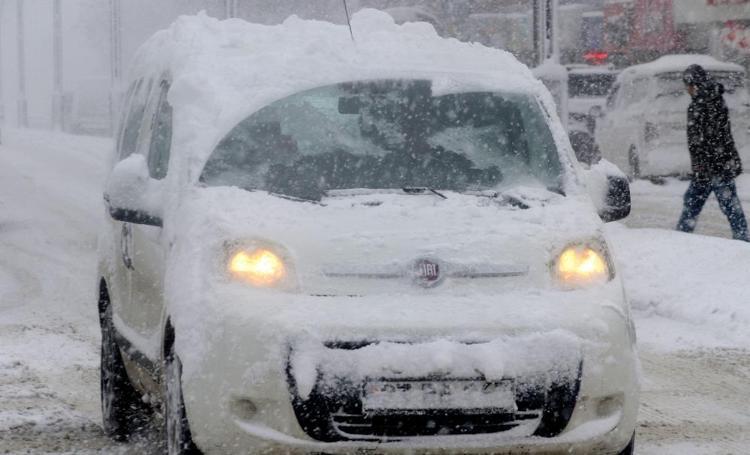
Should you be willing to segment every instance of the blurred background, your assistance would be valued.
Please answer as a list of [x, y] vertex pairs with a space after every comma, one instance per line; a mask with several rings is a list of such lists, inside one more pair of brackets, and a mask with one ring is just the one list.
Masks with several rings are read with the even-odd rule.
[[[14, 126], [58, 129], [70, 132], [103, 135], [110, 134], [114, 109], [122, 80], [126, 78], [128, 65], [140, 44], [154, 32], [168, 26], [180, 14], [193, 14], [203, 10], [215, 18], [236, 17], [268, 24], [279, 23], [291, 14], [345, 24], [346, 18], [341, 0], [0, 0], [0, 114], [3, 123]], [[706, 54], [750, 68], [750, 0], [347, 0], [351, 12], [370, 6], [385, 10], [399, 22], [426, 21], [432, 23], [441, 35], [508, 50], [533, 68], [554, 53], [555, 62], [563, 65], [582, 64], [621, 68], [669, 54], [682, 53]], [[546, 33], [547, 43], [541, 43], [537, 30], [554, 17], [555, 33]], [[549, 51], [539, 50], [547, 44]]]

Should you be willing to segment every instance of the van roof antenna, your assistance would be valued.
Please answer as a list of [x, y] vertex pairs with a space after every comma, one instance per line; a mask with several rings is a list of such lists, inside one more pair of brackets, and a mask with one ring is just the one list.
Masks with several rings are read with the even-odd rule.
[[347, 20], [347, 23], [349, 28], [352, 41], [355, 42], [350, 16], [347, 3], [347, 0], [342, 0]]

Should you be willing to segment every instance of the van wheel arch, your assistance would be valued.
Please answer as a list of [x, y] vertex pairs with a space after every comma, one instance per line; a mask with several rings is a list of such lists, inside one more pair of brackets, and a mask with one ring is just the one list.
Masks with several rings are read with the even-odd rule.
[[108, 287], [105, 277], [101, 277], [99, 283], [99, 293], [97, 306], [98, 310], [100, 324], [103, 320], [103, 318], [111, 303]]
[[106, 281], [102, 278], [100, 282], [98, 307], [99, 311], [101, 335], [100, 368], [100, 399], [102, 410], [102, 426], [105, 434], [116, 441], [127, 441], [140, 432], [149, 425], [152, 411], [143, 401], [142, 396], [130, 381], [115, 335], [116, 331], [112, 321], [112, 311], [111, 302]]
[[167, 319], [164, 327], [163, 348], [163, 405], [165, 446], [167, 454], [174, 455], [201, 455], [202, 453], [193, 441], [187, 416], [182, 389], [182, 364], [175, 351], [175, 331], [171, 321]]

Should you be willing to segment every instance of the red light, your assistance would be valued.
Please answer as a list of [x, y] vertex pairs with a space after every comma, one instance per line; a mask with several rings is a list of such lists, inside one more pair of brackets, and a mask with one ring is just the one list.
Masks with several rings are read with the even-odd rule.
[[584, 54], [584, 59], [588, 62], [595, 64], [599, 64], [604, 63], [607, 59], [609, 55], [607, 52], [599, 52], [591, 51]]

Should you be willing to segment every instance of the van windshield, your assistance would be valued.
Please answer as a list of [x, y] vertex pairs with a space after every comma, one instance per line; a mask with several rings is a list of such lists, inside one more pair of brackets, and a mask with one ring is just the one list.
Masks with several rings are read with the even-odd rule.
[[[670, 96], [679, 97], [688, 95], [682, 78], [683, 72], [671, 72], [657, 75], [657, 97], [664, 96]], [[720, 71], [708, 71], [709, 75], [717, 82], [723, 85], [727, 94], [733, 94], [744, 87], [745, 81], [744, 74], [740, 72]]]
[[433, 95], [431, 82], [419, 80], [387, 80], [338, 84], [299, 93], [266, 106], [241, 122], [221, 140], [204, 167], [200, 181], [209, 186], [235, 186], [250, 190], [260, 190], [301, 199], [320, 200], [329, 190], [350, 189], [397, 189], [420, 187], [452, 191], [473, 191], [496, 190], [508, 185], [530, 184], [561, 192], [561, 166], [557, 150], [545, 116], [537, 101], [530, 95], [480, 92]]

